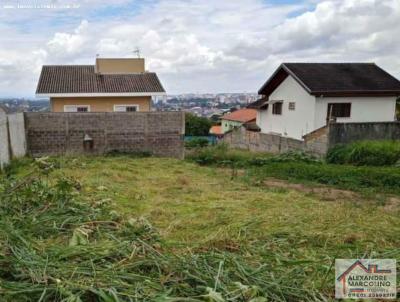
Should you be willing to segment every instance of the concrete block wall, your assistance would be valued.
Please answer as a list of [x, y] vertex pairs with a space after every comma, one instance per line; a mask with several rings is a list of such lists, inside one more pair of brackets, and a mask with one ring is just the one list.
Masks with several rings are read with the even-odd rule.
[[11, 154], [13, 158], [18, 158], [22, 157], [26, 155], [26, 139], [25, 132], [24, 113], [17, 113], [8, 115], [8, 122], [9, 138], [10, 144]]
[[307, 152], [309, 152], [313, 154], [322, 156], [327, 154], [329, 147], [329, 139], [328, 137], [330, 128], [327, 126], [318, 129], [304, 136], [304, 140]]
[[329, 125], [318, 129], [304, 136], [304, 141], [275, 135], [248, 131], [242, 127], [226, 134], [223, 141], [229, 144], [232, 148], [244, 149], [255, 151], [275, 153], [283, 153], [294, 150], [307, 152], [319, 157], [324, 157], [327, 153], [329, 149], [339, 144], [348, 144], [356, 141], [365, 140], [400, 140], [400, 122], [376, 122], [372, 123], [333, 123]]
[[9, 146], [8, 127], [7, 116], [5, 112], [0, 108], [0, 169], [1, 169], [10, 162], [10, 158]]
[[328, 137], [329, 141], [329, 146], [333, 146], [339, 144], [344, 144], [351, 143], [356, 141], [365, 140], [400, 140], [400, 122], [375, 122], [371, 123], [336, 123], [330, 124], [329, 128], [329, 133]]
[[[134, 112], [132, 113], [25, 113], [25, 118], [28, 152], [33, 156], [74, 154], [102, 154], [114, 151], [121, 152], [149, 152], [157, 156], [184, 158], [184, 145], [183, 138], [185, 130], [184, 114], [180, 112]], [[93, 149], [89, 152], [85, 151], [83, 141], [86, 134], [93, 139]]]
[[291, 151], [301, 151], [310, 153], [316, 156], [321, 157], [325, 155], [328, 149], [327, 134], [325, 137], [319, 136], [314, 137], [308, 141], [304, 141], [291, 138], [283, 137], [278, 135], [256, 132], [247, 131], [243, 126], [231, 132], [227, 133], [222, 141], [226, 143], [232, 148], [243, 149], [256, 152], [266, 152], [276, 154], [285, 153]]

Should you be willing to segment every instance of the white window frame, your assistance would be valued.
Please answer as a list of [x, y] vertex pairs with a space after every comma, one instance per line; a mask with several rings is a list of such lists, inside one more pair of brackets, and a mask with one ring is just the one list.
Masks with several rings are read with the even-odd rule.
[[[128, 107], [136, 107], [136, 112], [139, 112], [139, 105], [135, 104], [117, 104], [115, 105], [114, 106], [114, 112], [127, 112], [126, 109]], [[116, 109], [119, 107], [125, 107], [125, 109], [125, 111], [120, 111]]]
[[[89, 105], [64, 105], [64, 112], [71, 113], [78, 113], [78, 108], [87, 108], [87, 112], [91, 112], [91, 106]], [[69, 109], [69, 110], [67, 109], [68, 107]]]

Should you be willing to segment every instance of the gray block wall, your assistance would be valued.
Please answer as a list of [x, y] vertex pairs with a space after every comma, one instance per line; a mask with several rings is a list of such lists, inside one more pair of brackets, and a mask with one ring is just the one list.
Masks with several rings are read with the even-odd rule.
[[372, 123], [335, 123], [330, 125], [329, 134], [329, 145], [332, 146], [339, 144], [345, 144], [357, 141], [364, 140], [400, 140], [400, 122], [376, 122]]
[[[185, 128], [184, 112], [134, 112], [132, 113], [25, 113], [25, 121], [28, 151], [33, 157], [48, 155], [81, 154], [102, 154], [114, 151], [121, 152], [148, 152], [158, 156], [184, 158], [184, 144], [183, 139]], [[85, 150], [83, 140], [86, 135], [93, 139], [93, 148], [89, 151]]]
[[225, 135], [223, 141], [233, 148], [243, 149], [256, 152], [265, 152], [277, 154], [281, 153], [285, 153], [291, 151], [307, 151], [311, 153], [315, 153], [315, 155], [320, 156], [325, 155], [319, 153], [319, 150], [314, 149], [310, 147], [309, 151], [307, 144], [303, 141], [271, 134], [262, 133], [258, 132], [247, 131], [244, 127], [242, 127], [226, 134]]
[[298, 140], [271, 134], [260, 133], [247, 131], [244, 127], [239, 128], [225, 135], [223, 141], [234, 148], [245, 149], [253, 151], [276, 153], [284, 153], [290, 151], [302, 151], [307, 152], [319, 157], [325, 156], [329, 149], [339, 144], [347, 144], [362, 140], [400, 140], [400, 122], [375, 122], [371, 123], [333, 123], [329, 125], [318, 129], [304, 136], [304, 140]]
[[5, 112], [0, 108], [0, 169], [1, 169], [6, 165], [9, 163], [10, 159], [9, 144], [8, 133], [7, 116]]
[[10, 144], [11, 154], [13, 158], [18, 158], [22, 157], [26, 155], [26, 138], [25, 134], [24, 113], [17, 113], [8, 115], [9, 140]]
[[271, 134], [247, 131], [244, 127], [242, 127], [228, 133], [224, 137], [223, 142], [227, 143], [231, 148], [243, 149], [256, 152], [266, 152], [275, 154], [284, 153], [291, 151], [301, 151], [313, 154], [318, 157], [324, 157], [328, 149], [328, 142], [326, 132], [320, 135], [317, 135], [305, 141], [295, 139]]

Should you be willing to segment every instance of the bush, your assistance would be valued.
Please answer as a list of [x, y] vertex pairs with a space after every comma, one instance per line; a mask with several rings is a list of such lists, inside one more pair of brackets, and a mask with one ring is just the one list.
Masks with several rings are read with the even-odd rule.
[[195, 161], [200, 164], [207, 165], [233, 165], [238, 167], [259, 166], [267, 165], [272, 162], [295, 162], [318, 163], [322, 162], [308, 153], [292, 151], [287, 153], [277, 155], [273, 155], [266, 153], [253, 153], [248, 151], [231, 149], [230, 150], [226, 144], [218, 144], [218, 145], [200, 150], [188, 155], [187, 159]]
[[190, 149], [197, 148], [203, 148], [208, 146], [209, 144], [209, 140], [206, 138], [194, 138], [186, 142], [185, 143], [185, 147]]
[[249, 164], [251, 165], [260, 166], [273, 162], [294, 162], [315, 163], [321, 163], [321, 161], [312, 155], [304, 152], [296, 151], [289, 151], [289, 152], [272, 156], [267, 158], [256, 158], [252, 160], [250, 160]]
[[203, 117], [199, 117], [189, 113], [188, 112], [185, 116], [185, 131], [187, 136], [205, 136], [209, 135], [210, 128], [212, 127], [213, 123], [208, 119]]
[[341, 164], [350, 164], [360, 166], [370, 165], [371, 166], [387, 166], [394, 165], [400, 161], [400, 141], [362, 141], [346, 145], [340, 145], [333, 148], [328, 152], [326, 159], [328, 163]]
[[231, 165], [240, 166], [246, 166], [250, 160], [254, 158], [255, 154], [245, 151], [229, 149], [226, 144], [221, 143], [215, 146], [199, 149], [192, 153], [187, 155], [186, 159], [194, 161], [202, 165], [214, 165], [233, 166]]

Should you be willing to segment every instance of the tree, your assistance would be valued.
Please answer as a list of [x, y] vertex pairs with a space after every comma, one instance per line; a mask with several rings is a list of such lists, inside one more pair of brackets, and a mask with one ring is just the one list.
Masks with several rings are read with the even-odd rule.
[[185, 117], [186, 119], [186, 135], [189, 136], [207, 136], [209, 135], [209, 131], [213, 124], [212, 123], [209, 119], [203, 117], [199, 117], [194, 115], [190, 113], [187, 113]]

